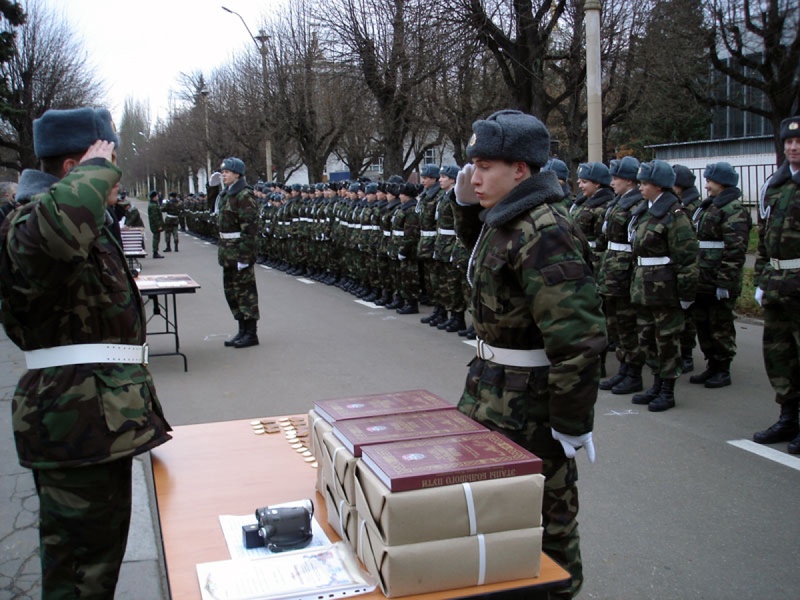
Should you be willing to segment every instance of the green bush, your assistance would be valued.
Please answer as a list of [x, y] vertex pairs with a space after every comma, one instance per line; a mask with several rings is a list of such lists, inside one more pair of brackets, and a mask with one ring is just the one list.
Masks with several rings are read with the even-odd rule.
[[743, 278], [742, 294], [737, 300], [735, 307], [735, 312], [739, 315], [754, 318], [759, 318], [763, 319], [764, 314], [762, 309], [754, 299], [755, 287], [753, 280], [754, 269], [750, 267], [744, 267]]

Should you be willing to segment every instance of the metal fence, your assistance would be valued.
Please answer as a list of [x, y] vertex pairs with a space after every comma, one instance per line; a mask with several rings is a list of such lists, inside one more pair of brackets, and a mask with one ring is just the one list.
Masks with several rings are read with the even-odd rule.
[[[755, 164], [751, 165], [733, 165], [734, 169], [739, 174], [740, 178], [738, 187], [742, 190], [743, 203], [747, 206], [752, 207], [756, 207], [758, 203], [761, 189], [766, 181], [778, 168], [774, 164]], [[696, 177], [695, 185], [701, 193], [701, 197], [706, 197], [705, 186], [705, 179], [703, 175], [705, 168], [692, 168], [691, 170]]]

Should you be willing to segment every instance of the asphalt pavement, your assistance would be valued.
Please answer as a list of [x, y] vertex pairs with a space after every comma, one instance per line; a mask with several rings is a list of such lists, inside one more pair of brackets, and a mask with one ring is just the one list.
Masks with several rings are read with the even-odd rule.
[[[689, 384], [686, 375], [676, 385], [677, 408], [657, 415], [630, 403], [630, 398], [600, 391], [595, 418], [596, 464], [579, 454], [581, 509], [579, 516], [586, 581], [581, 597], [606, 600], [675, 599], [729, 600], [798, 597], [800, 577], [796, 556], [800, 525], [795, 512], [800, 491], [800, 459], [785, 453], [786, 444], [764, 447], [748, 443], [754, 431], [773, 423], [778, 413], [762, 364], [760, 322], [738, 321], [737, 325], [738, 353], [732, 368], [733, 385], [716, 391]], [[222, 343], [237, 329], [225, 303], [215, 245], [182, 232], [179, 253], [169, 253], [164, 260], [143, 259], [144, 274], [187, 273], [202, 286], [195, 294], [178, 295], [180, 345], [189, 360], [187, 373], [179, 356], [152, 357], [150, 367], [167, 417], [172, 426], [306, 412], [317, 399], [424, 387], [456, 404], [474, 349], [457, 336], [420, 324], [421, 315], [402, 315], [360, 302], [340, 289], [262, 267], [256, 268], [260, 299], [259, 346], [245, 349], [225, 348]], [[37, 500], [29, 472], [18, 466], [11, 436], [10, 397], [23, 368], [19, 351], [0, 333], [0, 494], [9, 499], [0, 506], [0, 598], [37, 598], [38, 569], [36, 525]], [[136, 459], [135, 488], [136, 514], [117, 599], [167, 599], [149, 461], [144, 457]], [[171, 350], [168, 336], [150, 336], [153, 352]], [[694, 352], [697, 369], [703, 369], [699, 348]], [[609, 372], [617, 367], [609, 357]]]

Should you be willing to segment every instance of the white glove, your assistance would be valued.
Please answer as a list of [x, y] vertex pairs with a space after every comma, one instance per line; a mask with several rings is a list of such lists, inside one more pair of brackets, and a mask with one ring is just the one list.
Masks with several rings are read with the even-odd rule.
[[728, 290], [724, 288], [716, 288], [716, 296], [717, 300], [727, 299], [731, 298]]
[[120, 219], [119, 224], [119, 225], [121, 228], [125, 227], [126, 219], [126, 217], [124, 216]]
[[680, 300], [680, 305], [683, 310], [688, 310], [690, 306], [694, 303], [694, 301], [684, 300]]
[[406, 256], [402, 254], [398, 254], [398, 259], [402, 261], [405, 260], [406, 260]]
[[209, 185], [214, 187], [220, 185], [222, 180], [220, 172], [213, 172], [209, 178]]
[[588, 459], [591, 463], [595, 463], [595, 451], [592, 439], [592, 431], [579, 436], [574, 436], [563, 434], [551, 428], [551, 432], [553, 439], [559, 441], [567, 458], [574, 458], [576, 454], [576, 450], [582, 447], [586, 449]]
[[474, 164], [468, 163], [458, 171], [455, 187], [455, 195], [457, 203], [464, 205], [479, 204], [480, 201], [475, 193], [475, 189], [471, 182], [472, 176], [475, 170]]
[[237, 262], [237, 269], [240, 271], [249, 267], [250, 266], [246, 263]]
[[759, 287], [757, 287], [755, 291], [754, 298], [756, 302], [757, 302], [759, 306], [763, 306], [762, 302], [763, 298], [764, 290]]

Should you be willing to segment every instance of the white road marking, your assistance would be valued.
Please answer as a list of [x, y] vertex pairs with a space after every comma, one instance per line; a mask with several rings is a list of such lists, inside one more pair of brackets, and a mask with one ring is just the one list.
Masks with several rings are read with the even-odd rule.
[[375, 309], [380, 308], [382, 308], [371, 302], [367, 302], [361, 299], [355, 299], [354, 302], [358, 303], [367, 307]]
[[302, 277], [298, 277], [296, 280], [305, 284], [313, 285], [314, 283], [314, 281]]
[[800, 471], [800, 459], [793, 456], [764, 445], [758, 444], [749, 440], [742, 439], [740, 440], [731, 440], [727, 442], [729, 444], [767, 459], [778, 463], [796, 470]]

